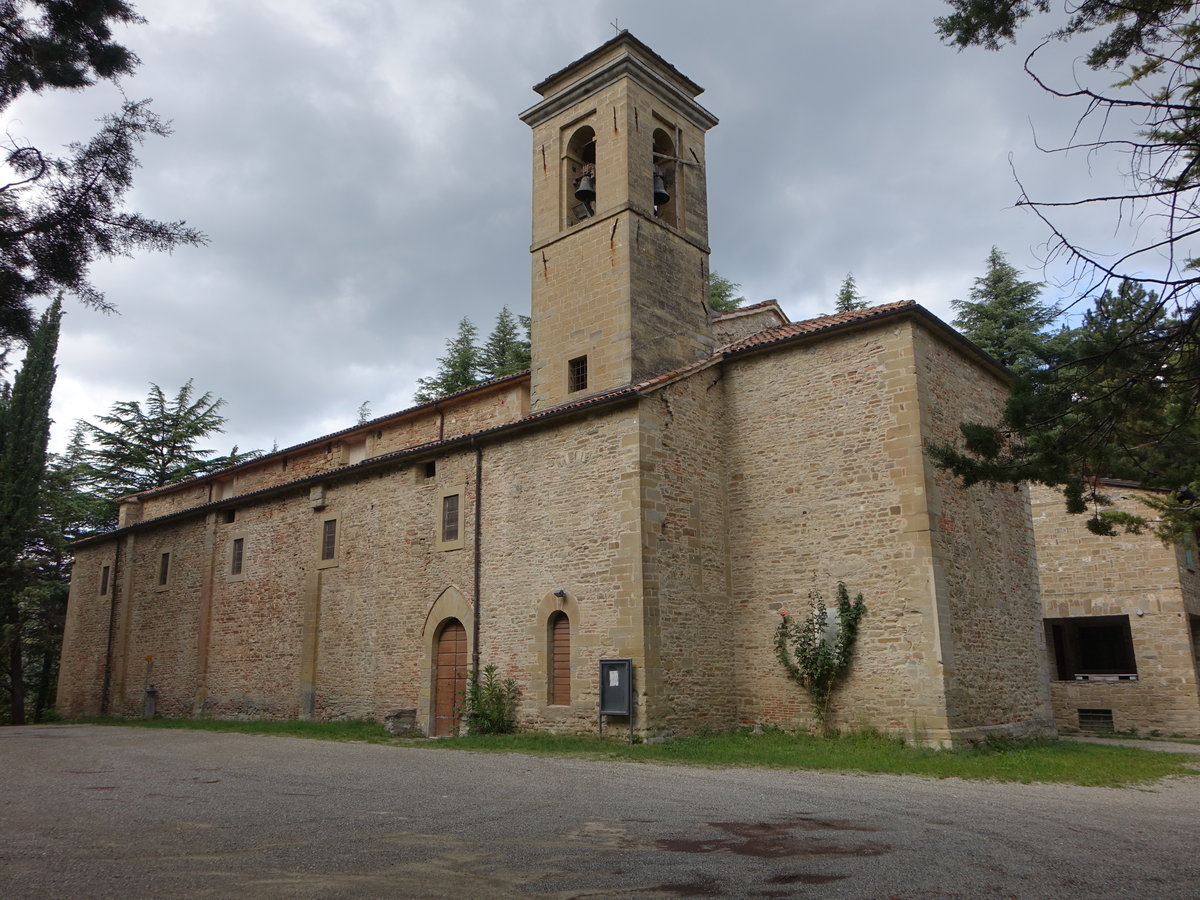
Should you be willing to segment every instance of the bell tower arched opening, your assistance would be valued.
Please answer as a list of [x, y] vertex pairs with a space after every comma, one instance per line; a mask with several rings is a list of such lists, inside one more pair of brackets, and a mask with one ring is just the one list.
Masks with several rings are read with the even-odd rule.
[[653, 133], [652, 154], [653, 178], [653, 191], [652, 202], [655, 215], [660, 221], [675, 228], [678, 224], [678, 212], [681, 193], [679, 189], [680, 171], [675, 144], [667, 131], [661, 128], [656, 128]]
[[591, 127], [586, 125], [577, 129], [570, 138], [564, 151], [563, 166], [564, 179], [563, 192], [566, 208], [565, 227], [570, 227], [595, 216], [597, 193], [596, 150], [596, 134]]

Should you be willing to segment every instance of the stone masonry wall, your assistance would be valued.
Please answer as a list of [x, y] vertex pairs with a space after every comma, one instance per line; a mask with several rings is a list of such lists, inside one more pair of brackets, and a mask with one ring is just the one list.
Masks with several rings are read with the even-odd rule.
[[851, 672], [834, 698], [833, 720], [841, 728], [868, 726], [924, 739], [944, 734], [947, 727], [941, 666], [938, 657], [911, 326], [902, 320], [727, 362], [724, 383], [729, 474], [729, 531], [731, 594], [735, 614], [736, 696], [740, 720], [807, 729], [814, 724], [805, 691], [787, 678], [771, 644], [784, 607], [794, 617], [805, 617], [814, 591], [833, 604], [839, 579], [852, 593], [863, 592], [867, 607]]
[[[1018, 736], [1052, 731], [1040, 615], [1035, 551], [1026, 490], [978, 485], [967, 490], [925, 458], [936, 583], [939, 595], [939, 634], [947, 687], [947, 702], [951, 728], [959, 737], [977, 737], [996, 732]], [[995, 422], [1007, 397], [1007, 387], [980, 364], [926, 328], [917, 328], [914, 335], [923, 438], [928, 443], [958, 442], [961, 422]]]
[[[469, 599], [473, 593], [474, 453], [464, 448], [437, 456], [433, 478], [422, 464], [390, 467], [355, 478], [343, 476], [326, 484], [320, 509], [305, 489], [237, 505], [232, 523], [214, 513], [139, 530], [118, 606], [111, 711], [139, 715], [146, 672], [144, 656], [152, 656], [149, 681], [159, 689], [159, 711], [168, 715], [206, 714], [221, 717], [381, 717], [398, 708], [418, 708], [420, 725], [427, 728], [431, 688], [430, 643], [438, 600], [448, 591]], [[481, 665], [494, 663], [522, 684], [522, 719], [553, 729], [587, 730], [595, 724], [597, 663], [601, 657], [633, 657], [639, 680], [643, 669], [637, 412], [635, 406], [530, 431], [483, 447], [484, 527], [482, 566]], [[62, 693], [66, 714], [97, 711], [107, 645], [109, 598], [98, 596], [99, 563], [113, 553], [111, 543], [81, 550], [64, 655]], [[571, 617], [572, 673], [571, 705], [548, 707], [546, 665], [549, 614], [560, 607]], [[464, 509], [462, 541], [446, 550], [438, 530], [442, 496], [459, 491]], [[330, 518], [337, 521], [337, 554], [332, 561], [320, 560], [321, 525]], [[172, 553], [171, 580], [164, 591], [155, 582], [161, 552]], [[243, 541], [243, 572], [231, 572], [232, 543]], [[552, 591], [562, 588], [568, 596], [557, 604]], [[471, 631], [469, 606], [463, 623]]]
[[711, 729], [729, 729], [737, 724], [733, 611], [729, 597], [724, 409], [722, 371], [713, 367], [658, 390], [642, 401], [642, 458], [647, 656], [646, 682], [651, 695], [649, 721], [655, 733], [691, 733]]
[[[601, 658], [628, 657], [633, 659], [637, 727], [645, 728], [645, 656], [643, 650], [641, 527], [638, 506], [639, 480], [638, 407], [629, 405], [526, 433], [484, 448], [481, 631], [481, 665], [496, 664], [502, 676], [516, 677], [522, 689], [520, 712], [522, 723], [554, 731], [587, 731], [595, 728], [598, 703], [598, 667]], [[570, 624], [572, 674], [569, 706], [548, 705], [548, 628], [550, 615], [559, 609], [567, 614]], [[619, 730], [629, 727], [624, 719], [608, 723]], [[566, 593], [562, 600], [553, 596], [556, 589]]]
[[[56, 708], [61, 715], [69, 717], [100, 714], [105, 657], [108, 642], [113, 586], [118, 575], [116, 567], [117, 541], [113, 540], [81, 549], [76, 553], [73, 565], [67, 616], [65, 620]], [[106, 565], [109, 569], [109, 585], [106, 594], [101, 594], [101, 572]]]
[[[1137, 664], [1138, 681], [1058, 681], [1052, 646], [1049, 650], [1052, 698], [1056, 722], [1065, 732], [1079, 729], [1079, 709], [1111, 709], [1115, 729], [1200, 736], [1200, 689], [1198, 685], [1195, 635], [1189, 625], [1189, 613], [1194, 616], [1197, 574], [1182, 565], [1182, 553], [1149, 535], [1120, 534], [1115, 537], [1095, 536], [1086, 530], [1082, 517], [1067, 514], [1060, 493], [1038, 485], [1031, 492], [1045, 618], [1127, 615]], [[1145, 514], [1148, 508], [1138, 502], [1138, 491], [1117, 486], [1100, 486], [1119, 508]]]
[[528, 378], [491, 385], [441, 403], [437, 407], [404, 413], [349, 434], [304, 446], [294, 451], [271, 454], [226, 474], [192, 481], [162, 492], [142, 496], [135, 521], [142, 521], [317, 475], [352, 463], [351, 449], [359, 445], [364, 459], [443, 440], [515, 421], [529, 413]]

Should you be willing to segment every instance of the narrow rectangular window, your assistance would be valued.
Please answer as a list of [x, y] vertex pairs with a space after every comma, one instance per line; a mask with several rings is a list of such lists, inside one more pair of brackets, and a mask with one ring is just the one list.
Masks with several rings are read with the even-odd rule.
[[443, 497], [442, 509], [442, 542], [454, 542], [459, 540], [459, 494], [453, 494]]
[[244, 549], [244, 538], [237, 538], [232, 541], [231, 560], [231, 567], [230, 572], [233, 576], [242, 574]]
[[331, 560], [335, 558], [336, 550], [336, 533], [337, 519], [331, 519], [325, 521], [323, 525], [321, 560]]
[[158, 580], [158, 586], [167, 586], [170, 572], [170, 552], [161, 553]]
[[424, 464], [424, 477], [428, 479], [436, 477], [436, 461], [429, 461]]
[[571, 393], [587, 389], [588, 377], [587, 355], [568, 360], [568, 389]]
[[108, 594], [108, 589], [110, 573], [110, 567], [106, 565], [102, 567], [99, 593], [103, 596]]

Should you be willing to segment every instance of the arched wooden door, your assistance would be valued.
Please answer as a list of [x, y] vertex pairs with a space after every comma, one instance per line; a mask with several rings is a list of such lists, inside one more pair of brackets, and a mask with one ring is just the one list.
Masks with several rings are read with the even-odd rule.
[[461, 715], [468, 671], [466, 630], [458, 619], [450, 619], [442, 627], [435, 642], [434, 665], [434, 736], [452, 735], [455, 731], [457, 722]]

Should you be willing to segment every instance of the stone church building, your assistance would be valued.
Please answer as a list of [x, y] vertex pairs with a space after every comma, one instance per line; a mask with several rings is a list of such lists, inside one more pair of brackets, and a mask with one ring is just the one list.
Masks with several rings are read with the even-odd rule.
[[374, 718], [409, 709], [424, 732], [444, 735], [457, 727], [456, 700], [469, 671], [491, 665], [521, 685], [521, 724], [553, 731], [596, 729], [601, 659], [632, 660], [634, 729], [646, 737], [757, 723], [806, 728], [811, 721], [806, 695], [785, 673], [772, 648], [781, 608], [803, 614], [815, 592], [832, 599], [839, 580], [867, 600], [853, 667], [835, 698], [834, 720], [842, 727], [868, 726], [938, 745], [995, 733], [1021, 735], [1053, 731], [1051, 703], [1028, 495], [1022, 490], [960, 487], [927, 460], [925, 442], [955, 438], [959, 422], [991, 417], [1005, 401], [1007, 376], [992, 360], [919, 305], [904, 302], [792, 323], [773, 301], [719, 316], [709, 312], [705, 137], [718, 120], [695, 100], [702, 89], [632, 35], [622, 33], [535, 87], [542, 99], [520, 116], [532, 128], [532, 369], [276, 452], [208, 477], [124, 498], [118, 528], [77, 545], [57, 707], [65, 714], [140, 714], [150, 686], [161, 714], [172, 716]]

